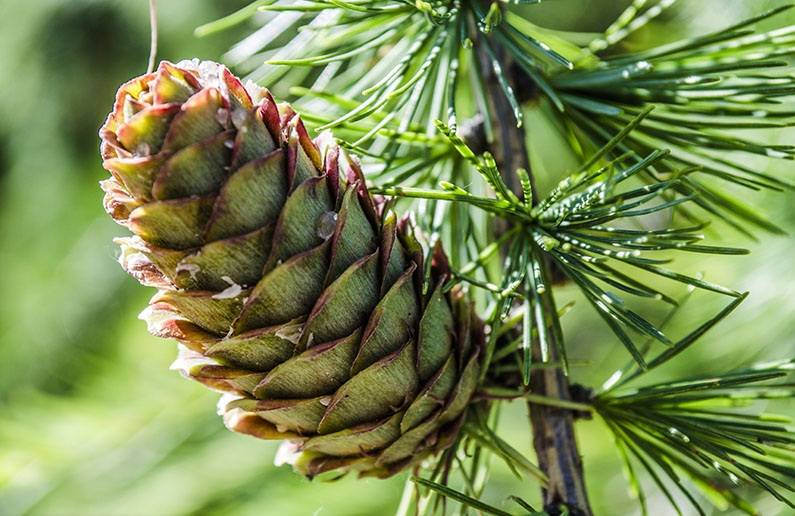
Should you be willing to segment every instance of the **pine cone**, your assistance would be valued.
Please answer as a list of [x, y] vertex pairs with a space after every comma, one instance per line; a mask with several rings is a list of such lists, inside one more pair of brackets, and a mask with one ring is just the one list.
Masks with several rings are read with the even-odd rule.
[[120, 87], [112, 113], [101, 130], [103, 164], [113, 177], [102, 182], [107, 212], [136, 236], [120, 239], [122, 267], [142, 283], [160, 289], [142, 315], [153, 334], [178, 340], [181, 351], [174, 368], [224, 394], [219, 407], [228, 428], [264, 439], [288, 439], [293, 466], [308, 476], [335, 469], [355, 469], [367, 475], [388, 476], [454, 443], [479, 377], [483, 327], [459, 291], [442, 291], [447, 275], [445, 256], [437, 249], [427, 278], [423, 272], [422, 252], [406, 220], [399, 221], [367, 192], [359, 166], [325, 135], [312, 142], [298, 116], [288, 105], [277, 105], [267, 90], [244, 85], [222, 65], [193, 61], [174, 65], [164, 61], [156, 72], [135, 79]]

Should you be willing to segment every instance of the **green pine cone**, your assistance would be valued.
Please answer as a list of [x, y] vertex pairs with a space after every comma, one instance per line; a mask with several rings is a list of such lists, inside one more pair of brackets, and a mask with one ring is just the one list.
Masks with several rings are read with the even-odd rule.
[[421, 251], [407, 223], [376, 203], [367, 191], [357, 162], [340, 150], [326, 134], [312, 142], [297, 114], [287, 105], [277, 105], [267, 90], [244, 85], [225, 68], [214, 63], [191, 61], [174, 65], [164, 61], [156, 72], [131, 80], [119, 90], [113, 110], [101, 130], [103, 165], [113, 176], [102, 183], [107, 212], [136, 236], [120, 239], [122, 267], [142, 283], [160, 289], [142, 315], [153, 334], [180, 341], [180, 356], [173, 367], [224, 394], [219, 408], [229, 429], [262, 438], [288, 440], [289, 462], [307, 476], [335, 469], [354, 469], [368, 475], [388, 476], [450, 445], [455, 440], [479, 377], [483, 340], [482, 325], [459, 291], [442, 292], [447, 275], [445, 256], [437, 249], [426, 286]]

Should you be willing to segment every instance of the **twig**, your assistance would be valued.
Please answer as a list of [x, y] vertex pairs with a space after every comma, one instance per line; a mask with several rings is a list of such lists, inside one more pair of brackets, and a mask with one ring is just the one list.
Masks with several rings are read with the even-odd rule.
[[[540, 467], [549, 478], [549, 484], [542, 489], [545, 510], [551, 515], [561, 514], [561, 506], [565, 506], [571, 515], [588, 516], [592, 514], [587, 495], [581, 460], [574, 434], [574, 416], [571, 411], [539, 403], [538, 399], [528, 401], [534, 446]], [[518, 127], [511, 107], [493, 72], [491, 57], [483, 51], [484, 45], [478, 45], [480, 61], [485, 74], [484, 81], [494, 136], [490, 146], [501, 170], [508, 175], [507, 183], [521, 194], [516, 171], [521, 168], [526, 169], [533, 183], [524, 129]], [[569, 379], [560, 368], [548, 369], [536, 369], [531, 373], [530, 384], [532, 394], [546, 399], [557, 399], [564, 403], [571, 401]], [[529, 77], [521, 75], [521, 71], [511, 66], [506, 54], [496, 43], [491, 41], [494, 53], [502, 65], [511, 87], [523, 98], [533, 84]], [[551, 289], [540, 296], [544, 312], [547, 316], [548, 335], [562, 345], [562, 333]], [[550, 263], [540, 262], [541, 274], [545, 283], [551, 284]], [[560, 361], [559, 345], [550, 346], [548, 360], [552, 362]], [[539, 340], [534, 338], [532, 350], [534, 362], [540, 362], [541, 353]]]

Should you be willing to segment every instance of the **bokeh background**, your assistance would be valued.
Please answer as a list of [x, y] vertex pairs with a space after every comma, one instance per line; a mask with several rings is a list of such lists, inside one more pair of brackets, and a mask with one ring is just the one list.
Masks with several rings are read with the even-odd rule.
[[[98, 181], [104, 177], [97, 152], [97, 129], [109, 110], [117, 84], [145, 70], [149, 41], [146, 0], [0, 0], [0, 365], [0, 514], [105, 515], [237, 514], [278, 515], [389, 515], [398, 504], [405, 475], [387, 481], [343, 479], [333, 483], [310, 482], [273, 463], [275, 445], [227, 432], [214, 412], [215, 395], [168, 370], [175, 345], [151, 337], [136, 316], [152, 293], [124, 275], [115, 262], [116, 250], [110, 239], [125, 233], [102, 212]], [[795, 356], [795, 247], [791, 236], [776, 237], [760, 234], [757, 242], [740, 236], [718, 223], [709, 230], [709, 237], [750, 247], [750, 257], [694, 257], [681, 261], [681, 267], [701, 271], [710, 279], [753, 294], [731, 318], [660, 374], [673, 376], [732, 368], [754, 360]], [[193, 37], [194, 27], [246, 4], [244, 0], [160, 0], [160, 57], [175, 60], [193, 57], [223, 59], [224, 50], [248, 32], [246, 26], [205, 40]], [[629, 495], [614, 448], [600, 422], [579, 423], [578, 434], [596, 514], [635, 514], [637, 510]], [[598, 386], [627, 357], [588, 306], [579, 302], [564, 319], [576, 381]], [[679, 0], [680, 6], [634, 37], [633, 44], [642, 45], [716, 28], [783, 2], [759, 0]], [[563, 30], [596, 31], [604, 28], [628, 1], [559, 0], [531, 8], [536, 22]], [[535, 502], [537, 489], [532, 480], [518, 480], [496, 462], [485, 500], [506, 508], [509, 493]], [[795, 231], [795, 205], [791, 194], [746, 194], [790, 232]], [[531, 134], [534, 161], [538, 171], [559, 173], [566, 161], [541, 127]], [[504, 410], [503, 434], [519, 449], [532, 454], [524, 406], [516, 403]], [[697, 294], [670, 329], [674, 336], [720, 308], [723, 299]], [[756, 160], [752, 165], [795, 179], [793, 164]], [[784, 130], [758, 137], [792, 144], [795, 132]], [[762, 514], [786, 513], [763, 496], [758, 502]], [[658, 515], [671, 512], [658, 495], [649, 500]], [[565, 288], [559, 295], [564, 302], [578, 296]], [[775, 408], [793, 414], [792, 404]]]

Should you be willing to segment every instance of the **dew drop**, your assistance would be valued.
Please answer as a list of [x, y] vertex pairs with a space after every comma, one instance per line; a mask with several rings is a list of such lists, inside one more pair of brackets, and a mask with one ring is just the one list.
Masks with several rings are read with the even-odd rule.
[[318, 218], [316, 232], [321, 239], [326, 240], [332, 236], [336, 227], [338, 214], [332, 210], [324, 213]]
[[690, 443], [690, 438], [686, 435], [674, 427], [670, 427], [669, 430], [669, 434], [680, 439], [682, 441], [686, 443]]
[[230, 118], [230, 113], [228, 109], [223, 108], [219, 108], [216, 113], [215, 117], [219, 124], [225, 128], [229, 128]]
[[145, 157], [151, 155], [151, 148], [149, 144], [145, 142], [142, 142], [135, 147], [134, 153], [136, 157]]

